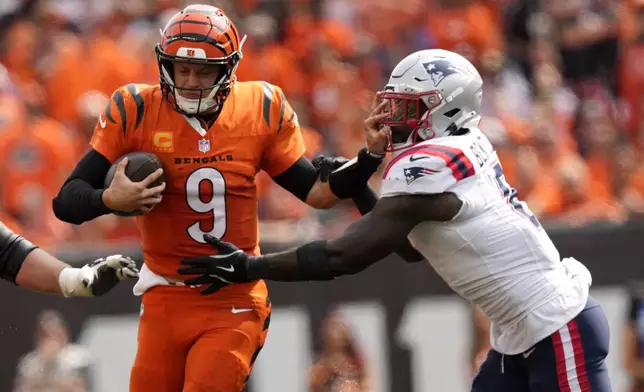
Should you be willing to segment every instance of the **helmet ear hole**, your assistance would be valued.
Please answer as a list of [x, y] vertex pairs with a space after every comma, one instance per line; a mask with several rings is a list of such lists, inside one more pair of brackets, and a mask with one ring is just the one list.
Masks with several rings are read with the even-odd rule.
[[446, 117], [451, 118], [453, 117], [460, 112], [460, 109], [456, 108], [444, 113], [444, 114]]

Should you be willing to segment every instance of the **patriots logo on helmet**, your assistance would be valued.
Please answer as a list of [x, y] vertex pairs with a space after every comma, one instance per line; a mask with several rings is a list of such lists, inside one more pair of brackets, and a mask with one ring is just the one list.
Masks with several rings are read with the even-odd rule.
[[405, 168], [403, 171], [408, 185], [410, 184], [419, 178], [422, 177], [433, 174], [438, 173], [439, 171], [423, 167], [412, 167], [410, 168]]
[[430, 76], [435, 86], [437, 86], [448, 76], [457, 73], [461, 72], [453, 63], [448, 60], [444, 59], [439, 59], [441, 60], [436, 60], [425, 63], [422, 64], [426, 71]]

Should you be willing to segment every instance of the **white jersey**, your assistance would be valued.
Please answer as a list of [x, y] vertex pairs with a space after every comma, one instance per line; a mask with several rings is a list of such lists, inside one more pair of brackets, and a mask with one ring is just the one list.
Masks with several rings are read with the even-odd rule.
[[590, 283], [590, 273], [572, 276], [550, 239], [538, 221], [505, 180], [501, 164], [489, 140], [477, 129], [473, 129], [467, 135], [438, 138], [415, 145], [396, 156], [385, 171], [380, 197], [388, 197], [449, 192], [456, 194], [463, 202], [462, 209], [453, 220], [446, 222], [425, 221], [419, 224], [409, 233], [409, 240], [453, 290], [479, 307], [491, 319], [491, 346], [502, 354], [512, 355], [524, 352], [565, 325], [582, 311], [586, 304]]

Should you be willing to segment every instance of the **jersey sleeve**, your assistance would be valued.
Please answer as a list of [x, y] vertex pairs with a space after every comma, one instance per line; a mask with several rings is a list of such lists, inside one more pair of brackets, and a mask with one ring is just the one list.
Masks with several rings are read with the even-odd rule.
[[402, 153], [391, 161], [384, 174], [381, 189], [381, 197], [389, 197], [401, 195], [428, 194], [437, 194], [445, 192], [459, 182], [473, 176], [475, 172], [475, 168], [469, 157], [464, 154], [462, 150], [453, 147], [433, 145], [426, 145], [412, 148]]
[[129, 151], [131, 134], [140, 124], [142, 120], [144, 112], [144, 104], [142, 95], [140, 93], [139, 86], [135, 84], [130, 84], [116, 90], [111, 97], [103, 113], [100, 114], [90, 142], [91, 147], [107, 158], [112, 163], [121, 156]]
[[271, 134], [270, 139], [265, 148], [261, 164], [261, 168], [267, 172], [271, 177], [277, 176], [293, 165], [296, 161], [304, 155], [305, 151], [305, 147], [301, 130], [297, 119], [297, 115], [289, 104], [281, 88], [262, 82], [264, 90], [262, 110], [263, 119], [271, 129]]

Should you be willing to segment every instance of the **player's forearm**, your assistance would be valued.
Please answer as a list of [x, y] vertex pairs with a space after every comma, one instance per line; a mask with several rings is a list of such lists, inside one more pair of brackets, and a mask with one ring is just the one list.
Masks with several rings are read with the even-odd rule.
[[314, 184], [308, 194], [306, 199], [306, 203], [310, 206], [317, 209], [327, 209], [333, 207], [337, 203], [338, 199], [333, 193], [328, 183], [322, 182], [319, 178]]
[[16, 284], [27, 289], [41, 292], [50, 293], [61, 294], [61, 290], [59, 280], [60, 275], [62, 271], [70, 266], [44, 251], [39, 249], [34, 249], [26, 258], [16, 278]]
[[324, 182], [328, 182], [330, 188], [332, 192], [338, 199], [342, 199], [358, 197], [369, 187], [368, 182], [371, 177], [378, 169], [384, 158], [384, 155], [370, 153], [367, 148], [363, 148], [359, 152], [357, 157], [342, 164], [338, 167], [336, 166], [342, 162], [338, 159], [324, 160], [318, 160], [318, 165], [320, 169], [320, 179]]
[[327, 241], [317, 241], [283, 252], [270, 254], [250, 259], [248, 270], [250, 280], [260, 279], [264, 279], [276, 281], [312, 281], [331, 280], [343, 274], [336, 271], [332, 264], [339, 263], [337, 259], [333, 259], [327, 250]]
[[[353, 200], [361, 214], [364, 215], [371, 211], [375, 206], [379, 198], [377, 193], [369, 186], [367, 186], [362, 194], [353, 198]], [[411, 244], [408, 239], [405, 239], [404, 243], [396, 249], [395, 253], [405, 261], [409, 263], [415, 263], [424, 260], [424, 258]]]
[[392, 253], [405, 238], [395, 234], [396, 228], [391, 231], [391, 226], [401, 225], [394, 223], [386, 229], [377, 219], [369, 214], [351, 225], [340, 238], [328, 241], [315, 241], [284, 252], [265, 255], [250, 260], [249, 273], [252, 279], [265, 279], [279, 281], [305, 281], [330, 280], [340, 276], [358, 273]]
[[112, 212], [105, 204], [103, 200], [103, 182], [108, 171], [111, 165], [110, 161], [98, 152], [91, 148], [79, 162], [53, 201], [53, 210], [58, 219], [69, 223], [78, 224], [91, 220], [99, 216]]
[[320, 180], [320, 168], [316, 167], [313, 163], [303, 156], [282, 173], [272, 178], [276, 183], [312, 207], [319, 209], [326, 209], [331, 207], [336, 203], [338, 199], [331, 191], [329, 185]]
[[103, 200], [103, 189], [96, 189], [83, 180], [77, 178], [66, 183], [62, 188], [57, 196], [53, 200], [52, 205], [55, 216], [59, 219], [66, 222], [74, 224], [80, 224], [106, 214], [111, 213], [111, 211], [105, 204]]

